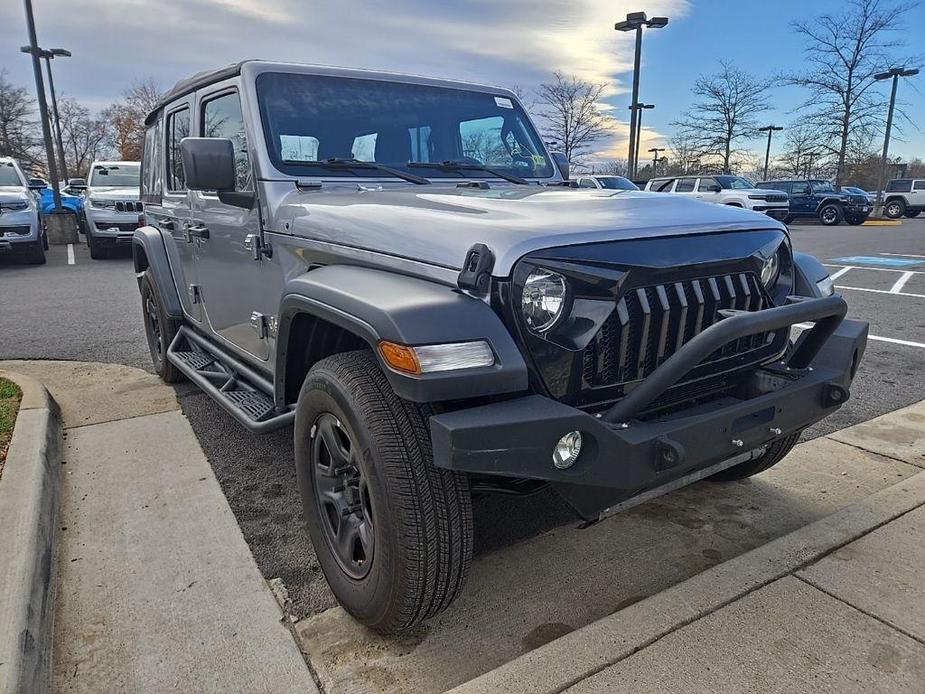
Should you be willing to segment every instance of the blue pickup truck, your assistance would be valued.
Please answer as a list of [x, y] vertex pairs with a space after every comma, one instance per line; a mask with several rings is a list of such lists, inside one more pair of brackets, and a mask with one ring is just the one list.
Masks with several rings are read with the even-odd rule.
[[868, 217], [872, 209], [868, 196], [839, 191], [828, 181], [816, 179], [790, 179], [783, 180], [759, 182], [756, 187], [783, 191], [789, 194], [790, 200], [789, 217], [784, 221], [788, 223], [799, 218], [817, 218], [820, 223], [826, 226], [835, 226], [844, 221], [852, 225], [861, 225]]

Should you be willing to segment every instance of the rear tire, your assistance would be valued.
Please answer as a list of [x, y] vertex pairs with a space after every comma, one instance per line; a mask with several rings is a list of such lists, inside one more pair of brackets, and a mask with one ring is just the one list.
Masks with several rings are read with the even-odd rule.
[[843, 210], [838, 204], [830, 203], [823, 206], [818, 213], [818, 218], [821, 224], [825, 226], [836, 226], [843, 220]]
[[140, 283], [140, 289], [145, 330], [154, 370], [165, 383], [175, 383], [183, 379], [183, 375], [166, 357], [166, 351], [176, 335], [179, 327], [178, 321], [169, 318], [164, 309], [164, 304], [152, 272], [149, 267], [143, 274]]
[[402, 400], [395, 394], [372, 354], [364, 350], [333, 355], [312, 366], [299, 393], [295, 427], [295, 462], [306, 523], [321, 568], [338, 602], [357, 620], [382, 634], [402, 631], [442, 611], [454, 600], [467, 579], [472, 554], [473, 528], [469, 485], [465, 475], [434, 467], [428, 423], [433, 408]]
[[790, 452], [797, 442], [802, 432], [798, 432], [787, 437], [775, 440], [767, 446], [766, 452], [762, 456], [726, 469], [709, 477], [710, 480], [719, 481], [733, 481], [749, 477], [763, 472], [779, 462]]
[[883, 209], [885, 216], [892, 219], [900, 219], [906, 212], [906, 205], [901, 199], [894, 199], [886, 202]]

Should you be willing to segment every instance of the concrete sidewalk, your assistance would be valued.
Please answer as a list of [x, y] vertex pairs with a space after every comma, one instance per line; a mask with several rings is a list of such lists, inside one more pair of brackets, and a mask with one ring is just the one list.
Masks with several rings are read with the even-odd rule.
[[43, 381], [61, 406], [65, 436], [53, 651], [54, 691], [187, 692], [317, 692], [311, 673], [294, 642], [273, 595], [258, 570], [228, 504], [170, 388], [148, 373], [122, 366], [71, 362], [0, 362], [1, 366]]
[[[682, 583], [550, 643], [453, 690], [456, 694], [483, 692], [650, 692], [683, 691], [742, 692], [925, 692], [925, 486], [924, 471], [792, 533], [706, 571]], [[921, 403], [833, 435], [845, 443], [919, 467], [925, 467], [925, 406]]]

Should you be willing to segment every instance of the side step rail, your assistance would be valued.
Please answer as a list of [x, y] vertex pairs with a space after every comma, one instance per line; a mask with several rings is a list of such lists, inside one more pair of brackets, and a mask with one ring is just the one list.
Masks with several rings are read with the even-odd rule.
[[276, 407], [272, 396], [273, 386], [267, 379], [214, 344], [183, 325], [167, 350], [166, 358], [192, 382], [205, 392], [242, 425], [256, 433], [265, 433], [292, 424], [296, 411], [291, 407], [282, 412]]

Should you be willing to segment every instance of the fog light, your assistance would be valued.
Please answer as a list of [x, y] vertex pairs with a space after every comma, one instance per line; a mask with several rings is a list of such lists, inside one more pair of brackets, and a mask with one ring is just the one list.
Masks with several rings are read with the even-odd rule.
[[554, 449], [553, 456], [554, 466], [559, 469], [566, 469], [572, 466], [576, 461], [580, 454], [582, 443], [582, 434], [578, 431], [574, 431], [566, 434], [558, 441]]

